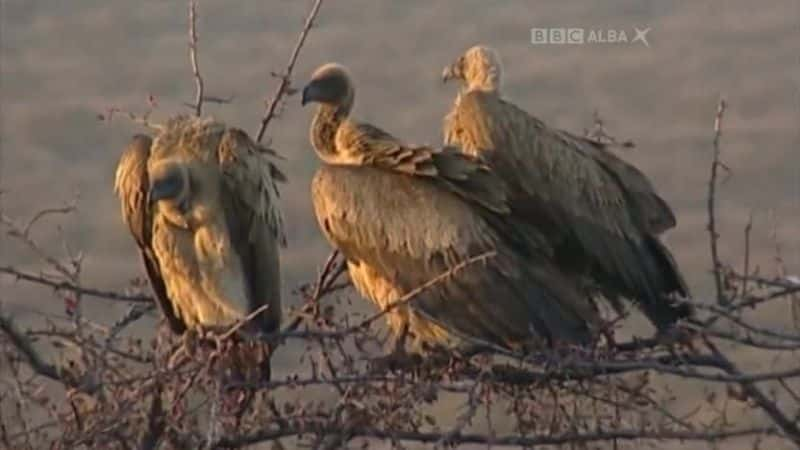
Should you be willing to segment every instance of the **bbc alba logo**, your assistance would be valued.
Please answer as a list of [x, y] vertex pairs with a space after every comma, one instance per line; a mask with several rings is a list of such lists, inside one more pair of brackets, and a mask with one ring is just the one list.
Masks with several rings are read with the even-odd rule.
[[548, 44], [570, 44], [574, 45], [583, 44], [629, 44], [642, 43], [646, 48], [650, 46], [646, 35], [650, 32], [651, 28], [638, 28], [634, 26], [632, 30], [618, 29], [594, 29], [571, 27], [559, 27], [557, 28], [531, 28], [531, 43], [535, 45]]
[[582, 28], [531, 28], [531, 40], [532, 44], [584, 44], [584, 36], [585, 30]]

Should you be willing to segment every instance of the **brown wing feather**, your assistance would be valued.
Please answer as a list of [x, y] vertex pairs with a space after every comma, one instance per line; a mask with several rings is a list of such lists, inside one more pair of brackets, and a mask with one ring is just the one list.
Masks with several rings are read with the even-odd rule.
[[623, 160], [610, 151], [604, 144], [588, 140], [584, 138], [572, 136], [576, 147], [585, 151], [599, 164], [606, 168], [615, 178], [629, 195], [632, 203], [643, 216], [646, 225], [652, 234], [661, 234], [676, 226], [677, 222], [673, 212], [665, 200], [659, 196], [651, 182], [639, 169]]
[[218, 158], [223, 176], [224, 211], [233, 245], [241, 260], [251, 312], [266, 304], [270, 306], [261, 314], [261, 319], [257, 321], [262, 331], [269, 332], [276, 330], [280, 324], [281, 312], [280, 285], [279, 246], [285, 244], [281, 217], [277, 202], [277, 189], [273, 166], [258, 149], [256, 145], [243, 131], [233, 128], [227, 128], [218, 147]]
[[151, 245], [152, 233], [152, 219], [147, 200], [147, 191], [149, 184], [146, 168], [152, 142], [150, 137], [143, 135], [135, 135], [122, 155], [116, 171], [115, 190], [120, 200], [123, 218], [139, 248], [143, 263], [158, 305], [173, 332], [180, 334], [186, 329], [185, 325], [176, 315], [168, 295], [158, 262], [155, 256]]
[[506, 185], [503, 181], [492, 174], [489, 168], [476, 158], [466, 155], [451, 147], [437, 148], [426, 146], [410, 146], [403, 143], [381, 129], [367, 124], [349, 122], [342, 125], [337, 133], [337, 147], [346, 149], [348, 153], [362, 155], [361, 164], [385, 169], [406, 174], [437, 179], [449, 189], [468, 201], [475, 202], [487, 209], [496, 212], [505, 213], [509, 211]]

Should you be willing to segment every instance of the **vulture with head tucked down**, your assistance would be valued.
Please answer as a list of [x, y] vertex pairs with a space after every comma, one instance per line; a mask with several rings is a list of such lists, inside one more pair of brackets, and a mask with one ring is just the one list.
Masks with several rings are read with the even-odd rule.
[[278, 328], [281, 314], [280, 293], [279, 245], [284, 243], [276, 182], [284, 177], [268, 160], [257, 145], [242, 131], [212, 120], [178, 117], [163, 126], [155, 140], [143, 135], [136, 135], [123, 154], [117, 168], [115, 186], [122, 208], [122, 214], [138, 246], [158, 304], [172, 330], [177, 333], [196, 327], [217, 329], [235, 324], [266, 304], [266, 308], [246, 325], [245, 330], [269, 332]]
[[691, 308], [679, 299], [690, 294], [672, 256], [656, 236], [675, 225], [675, 217], [666, 202], [660, 197], [644, 174], [612, 153], [601, 143], [550, 127], [510, 102], [501, 97], [502, 66], [496, 50], [476, 45], [443, 71], [443, 80], [459, 79], [463, 86], [444, 122], [445, 144], [460, 146], [465, 153], [480, 157], [511, 185], [511, 208], [546, 237], [553, 249], [553, 262], [563, 271], [581, 276], [589, 292], [601, 294], [619, 308], [619, 298], [631, 299], [639, 304], [649, 319], [660, 329], [690, 315]]
[[548, 249], [537, 231], [515, 221], [509, 213], [505, 184], [486, 167], [456, 149], [409, 145], [373, 125], [355, 122], [349, 118], [354, 101], [354, 88], [348, 72], [339, 64], [327, 64], [317, 69], [303, 91], [302, 103], [319, 103], [310, 128], [311, 142], [323, 164], [314, 177], [311, 190], [315, 213], [325, 237], [346, 256], [350, 277], [359, 292], [383, 309], [418, 287], [457, 266], [461, 262], [492, 251], [493, 257], [463, 267], [387, 314], [389, 328], [398, 337], [410, 336], [415, 350], [431, 345], [489, 344], [509, 349], [529, 349], [556, 343], [588, 343], [599, 325], [596, 313], [584, 295], [575, 289], [574, 282], [549, 263]]

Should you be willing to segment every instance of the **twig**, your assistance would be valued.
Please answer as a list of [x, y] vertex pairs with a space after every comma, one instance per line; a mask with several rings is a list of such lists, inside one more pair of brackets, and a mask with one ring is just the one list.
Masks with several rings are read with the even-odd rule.
[[79, 286], [68, 281], [59, 281], [51, 280], [45, 277], [23, 272], [8, 266], [0, 266], [0, 273], [5, 273], [21, 280], [37, 284], [48, 286], [56, 290], [64, 290], [73, 292], [79, 294], [115, 301], [149, 303], [153, 303], [153, 297], [141, 294], [133, 295], [123, 294], [118, 292], [101, 290]]
[[30, 231], [35, 224], [41, 219], [48, 215], [61, 214], [63, 215], [70, 214], [76, 211], [76, 206], [74, 202], [63, 207], [50, 208], [46, 208], [39, 211], [31, 218], [25, 226], [22, 231], [22, 236], [29, 236]]
[[52, 380], [69, 384], [64, 378], [57, 367], [45, 361], [33, 347], [28, 339], [15, 326], [12, 319], [0, 314], [0, 329], [4, 332], [11, 342], [14, 347], [23, 355], [32, 369], [38, 374]]
[[127, 310], [125, 314], [113, 323], [108, 333], [106, 340], [108, 344], [115, 339], [124, 329], [141, 318], [147, 313], [155, 310], [156, 308], [155, 304], [151, 303], [151, 304], [142, 305], [134, 304]]
[[139, 115], [131, 111], [125, 110], [114, 106], [106, 108], [105, 114], [98, 114], [97, 118], [110, 124], [113, 119], [114, 115], [118, 113], [122, 114], [134, 123], [138, 124], [156, 132], [163, 131], [163, 125], [152, 122], [149, 119], [152, 110], [149, 110], [143, 114]]
[[[203, 103], [229, 104], [235, 99], [235, 95], [230, 95], [226, 97], [221, 97], [215, 96], [205, 95], [202, 97]], [[197, 103], [187, 102], [182, 102], [183, 105], [189, 108], [195, 109]]]
[[162, 390], [161, 385], [157, 383], [153, 393], [149, 412], [147, 420], [147, 428], [141, 438], [139, 445], [139, 450], [155, 450], [164, 432], [165, 427], [163, 406], [161, 398]]
[[[52, 338], [61, 342], [65, 345], [69, 345], [77, 349], [95, 354], [98, 360], [104, 360], [104, 355], [109, 352], [122, 358], [135, 362], [143, 364], [151, 363], [153, 358], [138, 355], [124, 351], [110, 345], [111, 340], [108, 340], [102, 345], [91, 338], [82, 338], [72, 331], [68, 332], [56, 330], [35, 330], [27, 333], [31, 338], [40, 337], [45, 337]], [[100, 352], [94, 352], [94, 347]]]
[[333, 283], [344, 270], [346, 266], [343, 261], [340, 266], [336, 264], [337, 258], [339, 254], [339, 250], [334, 250], [329, 255], [315, 283], [315, 289], [313, 294], [306, 304], [290, 323], [281, 331], [281, 334], [294, 332], [301, 325], [305, 317], [316, 309], [320, 298], [334, 287]]
[[[706, 309], [710, 310], [715, 314], [714, 318], [723, 318], [735, 324], [743, 329], [752, 333], [774, 339], [791, 342], [800, 343], [800, 335], [796, 335], [776, 332], [770, 329], [749, 324], [744, 320], [731, 313], [728, 312], [724, 309], [707, 304]], [[701, 331], [709, 326], [703, 322]]]
[[56, 421], [49, 421], [32, 427], [24, 431], [15, 433], [8, 436], [5, 438], [9, 441], [15, 441], [22, 437], [28, 433], [34, 433], [41, 430], [48, 428], [53, 428], [58, 426], [60, 424]]
[[291, 77], [295, 65], [300, 52], [322, 4], [322, 0], [316, 0], [308, 14], [303, 28], [299, 36], [286, 68], [282, 74], [278, 75], [280, 82], [267, 106], [266, 112], [261, 121], [260, 127], [257, 133], [256, 142], [261, 142], [268, 125], [277, 113], [277, 108], [283, 97], [290, 91]]
[[460, 262], [449, 269], [410, 291], [380, 311], [368, 317], [355, 326], [351, 327], [351, 330], [357, 330], [365, 328], [376, 320], [395, 309], [408, 303], [413, 300], [420, 294], [435, 285], [454, 275], [468, 266], [478, 262], [481, 262], [496, 256], [496, 251], [488, 251]]
[[631, 149], [635, 148], [635, 143], [631, 140], [627, 140], [620, 142], [612, 135], [608, 134], [604, 126], [604, 122], [598, 110], [593, 111], [593, 124], [592, 129], [584, 129], [584, 137], [590, 141], [604, 147], [616, 147], [626, 149]]
[[[18, 239], [22, 242], [43, 261], [59, 272], [68, 279], [73, 280], [76, 274], [62, 263], [57, 260], [42, 249], [30, 235], [29, 233], [34, 223], [43, 217], [48, 214], [37, 214], [25, 227], [21, 228], [12, 220], [0, 212], [0, 222], [7, 227], [9, 235]], [[48, 211], [56, 211], [59, 209], [55, 208]]]
[[472, 421], [476, 414], [480, 405], [478, 397], [483, 385], [482, 384], [484, 376], [482, 375], [475, 380], [472, 387], [467, 394], [466, 411], [457, 418], [456, 423], [449, 431], [444, 434], [437, 444], [442, 444], [446, 445], [458, 440], [458, 438]]
[[742, 287], [740, 297], [745, 298], [748, 294], [748, 278], [750, 274], [750, 240], [753, 223], [753, 212], [751, 209], [744, 231], [744, 256], [743, 269], [744, 279], [742, 283]]
[[205, 440], [207, 444], [203, 449], [212, 450], [218, 447], [211, 445], [216, 441], [219, 434], [219, 411], [221, 399], [221, 386], [215, 389], [215, 394], [211, 402]]
[[[745, 379], [739, 382], [744, 391], [772, 420], [781, 429], [788, 439], [800, 446], [800, 429], [795, 421], [790, 419], [779, 409], [777, 404], [769, 399], [755, 384], [754, 380]], [[732, 376], [740, 377], [744, 378], [741, 372], [729, 359], [725, 357], [711, 341], [706, 339], [706, 345], [712, 353], [721, 363], [721, 368]], [[779, 379], [784, 377], [776, 377], [775, 379]]]
[[[742, 281], [746, 280], [751, 281], [757, 285], [761, 285], [773, 288], [779, 288], [787, 290], [796, 289], [800, 289], [800, 283], [795, 282], [785, 278], [770, 278], [752, 275], [748, 276], [732, 272], [729, 276], [732, 278]], [[785, 292], [780, 295], [787, 295], [793, 292]]]
[[[581, 433], [546, 434], [529, 436], [517, 435], [491, 437], [481, 434], [462, 434], [454, 438], [452, 444], [486, 444], [490, 442], [494, 445], [530, 448], [547, 445], [571, 445], [618, 440], [640, 441], [649, 440], [671, 440], [712, 442], [745, 436], [778, 434], [775, 427], [752, 427], [718, 431], [713, 430], [685, 431], [637, 429], [605, 430]], [[334, 427], [321, 430], [313, 424], [310, 426], [299, 426], [262, 430], [247, 435], [223, 438], [215, 442], [215, 447], [236, 448], [290, 436], [312, 433], [336, 433], [342, 431]], [[437, 443], [443, 436], [443, 432], [423, 432], [354, 427], [349, 430], [352, 437], [362, 437], [389, 440], [411, 441], [425, 443]]]
[[574, 381], [591, 379], [595, 377], [645, 371], [652, 371], [681, 378], [701, 380], [720, 383], [750, 383], [775, 380], [783, 378], [800, 378], [800, 368], [795, 368], [784, 371], [772, 371], [755, 374], [723, 374], [699, 372], [698, 368], [711, 368], [727, 371], [729, 362], [712, 355], [665, 355], [653, 358], [640, 358], [636, 360], [618, 360], [614, 361], [586, 360], [564, 361], [552, 370], [525, 370], [502, 365], [496, 366], [493, 375], [495, 381], [518, 385], [555, 381]]
[[229, 329], [219, 337], [220, 340], [224, 340], [228, 338], [234, 334], [253, 319], [262, 312], [269, 308], [270, 304], [265, 304], [250, 313], [245, 317], [238, 321]]
[[800, 350], [800, 343], [786, 343], [781, 341], [761, 340], [757, 340], [749, 335], [741, 336], [737, 334], [723, 331], [703, 326], [697, 329], [708, 336], [728, 341], [733, 343], [756, 348], [774, 351], [796, 351]]
[[708, 218], [708, 223], [707, 227], [710, 238], [710, 247], [717, 298], [717, 302], [720, 306], [724, 306], [728, 304], [724, 291], [721, 272], [722, 268], [718, 252], [718, 242], [719, 236], [716, 228], [715, 209], [716, 185], [717, 185], [718, 169], [721, 165], [720, 158], [720, 140], [722, 132], [722, 121], [726, 106], [725, 100], [721, 99], [718, 105], [714, 123], [713, 157], [708, 185], [707, 210]]
[[284, 380], [253, 383], [247, 382], [234, 382], [222, 386], [226, 389], [237, 388], [246, 388], [272, 390], [283, 388], [294, 389], [313, 386], [328, 386], [335, 383], [340, 385], [355, 384], [363, 385], [369, 383], [386, 383], [396, 381], [396, 378], [384, 375], [361, 375], [357, 376], [341, 376], [335, 379], [325, 379], [316, 377], [308, 378], [293, 378]]
[[197, 19], [196, 8], [196, 0], [190, 0], [189, 5], [189, 44], [188, 42], [190, 61], [194, 79], [196, 92], [194, 105], [195, 115], [199, 117], [202, 113], [202, 108], [204, 100], [204, 82], [199, 69], [197, 53], [197, 48], [198, 40], [196, 30], [196, 23]]

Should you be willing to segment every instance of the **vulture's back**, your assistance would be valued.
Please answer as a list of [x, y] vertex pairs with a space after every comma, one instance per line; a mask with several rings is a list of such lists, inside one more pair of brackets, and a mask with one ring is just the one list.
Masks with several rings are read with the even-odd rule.
[[610, 152], [603, 144], [550, 127], [524, 110], [492, 93], [472, 91], [460, 95], [455, 107], [445, 120], [445, 142], [462, 146], [465, 152], [480, 155], [488, 160], [522, 192], [543, 202], [552, 202], [553, 207], [563, 206], [571, 215], [594, 217], [610, 228], [620, 227], [623, 233], [627, 227], [639, 228], [658, 234], [675, 226], [676, 220], [670, 207], [657, 193], [652, 184], [639, 169]]

